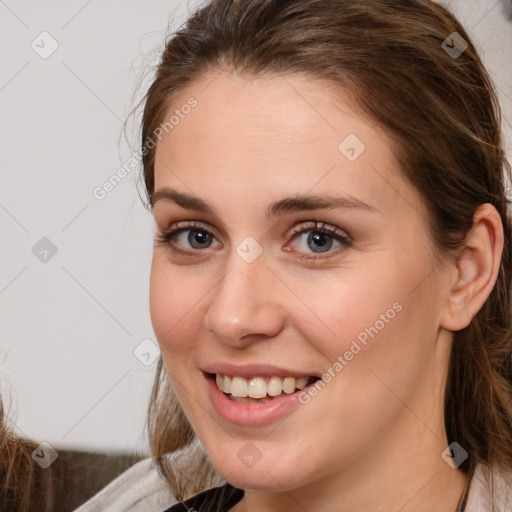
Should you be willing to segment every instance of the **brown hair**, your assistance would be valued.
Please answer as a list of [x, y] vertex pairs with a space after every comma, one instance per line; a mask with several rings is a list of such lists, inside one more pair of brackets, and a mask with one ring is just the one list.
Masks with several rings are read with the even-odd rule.
[[[466, 329], [455, 332], [445, 398], [445, 422], [448, 440], [458, 442], [470, 455], [461, 468], [471, 477], [478, 463], [512, 469], [512, 334], [511, 323], [512, 235], [505, 189], [505, 173], [510, 179], [510, 168], [502, 147], [500, 109], [494, 87], [467, 33], [451, 13], [434, 2], [418, 0], [212, 0], [191, 16], [183, 27], [168, 39], [153, 82], [145, 97], [142, 130], [143, 177], [150, 206], [154, 189], [155, 148], [147, 146], [177, 94], [189, 84], [209, 72], [223, 69], [248, 75], [297, 73], [324, 80], [352, 93], [363, 110], [380, 124], [394, 140], [402, 174], [420, 193], [428, 212], [431, 235], [440, 253], [452, 253], [462, 246], [476, 208], [482, 203], [491, 203], [499, 212], [504, 229], [505, 245], [496, 285], [485, 303]], [[196, 486], [175, 471], [164, 455], [187, 446], [194, 438], [194, 434], [177, 400], [161, 360], [148, 413], [148, 425], [152, 452], [158, 459], [160, 469], [179, 498], [190, 495], [206, 484], [214, 471], [206, 457], [197, 465], [203, 472], [195, 474]], [[441, 43], [455, 31], [467, 42], [468, 47], [457, 57], [448, 53]]]
[[1, 398], [0, 401], [0, 512], [68, 512], [80, 506], [121, 473], [140, 459], [139, 455], [108, 454], [70, 450], [59, 450], [57, 457], [49, 466], [40, 464], [35, 460], [49, 462], [47, 459], [38, 459], [42, 451], [48, 450], [36, 441], [17, 434], [14, 424], [4, 411]]
[[34, 442], [17, 436], [8, 425], [0, 399], [0, 510], [12, 512], [30, 512], [36, 509], [42, 512], [54, 512], [54, 469], [50, 468], [42, 469], [32, 458], [32, 452], [39, 446]]

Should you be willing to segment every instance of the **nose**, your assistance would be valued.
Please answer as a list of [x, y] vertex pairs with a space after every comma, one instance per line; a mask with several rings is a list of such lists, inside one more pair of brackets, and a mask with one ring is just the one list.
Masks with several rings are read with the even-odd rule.
[[213, 289], [211, 301], [204, 318], [205, 328], [210, 332], [221, 342], [236, 347], [242, 348], [255, 341], [277, 336], [283, 328], [285, 322], [284, 293], [283, 285], [267, 265], [263, 254], [252, 263], [248, 263], [234, 253], [227, 271], [224, 276]]

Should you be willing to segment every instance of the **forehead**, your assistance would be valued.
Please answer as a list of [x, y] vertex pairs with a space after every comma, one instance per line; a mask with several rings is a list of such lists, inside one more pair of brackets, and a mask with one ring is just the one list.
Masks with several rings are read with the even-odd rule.
[[[157, 145], [155, 161], [155, 188], [185, 184], [195, 191], [224, 191], [249, 197], [255, 202], [268, 199], [268, 195], [282, 196], [292, 188], [298, 194], [304, 194], [313, 188], [318, 192], [336, 189], [352, 195], [362, 195], [377, 204], [398, 194], [407, 195], [413, 193], [400, 175], [390, 139], [377, 123], [360, 112], [353, 97], [346, 91], [310, 77], [293, 75], [256, 77], [248, 75], [240, 76], [217, 72], [189, 85], [176, 96], [164, 118], [168, 119], [173, 115], [179, 120]], [[193, 108], [184, 107], [196, 103]]]
[[[190, 84], [175, 98], [167, 112], [166, 119], [183, 109], [188, 111], [187, 103], [192, 96], [198, 104], [173, 129], [173, 138], [177, 146], [185, 136], [188, 141], [196, 134], [194, 141], [199, 144], [207, 134], [209, 140], [219, 141], [224, 146], [230, 142], [223, 138], [227, 133], [256, 147], [261, 141], [269, 151], [285, 143], [290, 149], [294, 143], [314, 142], [320, 139], [331, 145], [351, 123], [350, 128], [361, 136], [376, 124], [358, 111], [355, 99], [348, 92], [325, 81], [321, 81], [305, 75], [265, 75], [257, 77], [250, 75], [237, 75], [224, 72], [203, 76], [201, 81]], [[346, 122], [340, 127], [340, 115]], [[276, 144], [269, 144], [271, 138]]]

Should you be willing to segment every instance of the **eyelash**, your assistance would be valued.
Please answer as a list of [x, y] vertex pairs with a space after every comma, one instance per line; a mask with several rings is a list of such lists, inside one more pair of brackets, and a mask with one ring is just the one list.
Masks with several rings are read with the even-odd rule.
[[[189, 251], [180, 248], [172, 242], [178, 234], [191, 230], [201, 231], [213, 235], [202, 224], [191, 222], [183, 226], [172, 228], [162, 233], [155, 234], [155, 245], [162, 245], [168, 247], [172, 252], [188, 256], [192, 256], [191, 252], [198, 252], [203, 250], [197, 249]], [[332, 237], [346, 247], [350, 247], [352, 244], [350, 237], [343, 231], [333, 226], [327, 225], [323, 222], [315, 221], [303, 222], [294, 229], [291, 235], [293, 240], [299, 235], [310, 231], [317, 233], [323, 233]], [[326, 258], [321, 256], [296, 256], [300, 260], [317, 260]], [[325, 254], [337, 253], [341, 248], [335, 251], [327, 251]]]

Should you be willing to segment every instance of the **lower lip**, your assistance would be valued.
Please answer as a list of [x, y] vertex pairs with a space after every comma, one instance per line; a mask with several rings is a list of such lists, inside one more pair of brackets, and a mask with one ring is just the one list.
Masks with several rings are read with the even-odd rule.
[[233, 423], [241, 425], [250, 425], [255, 426], [264, 425], [279, 419], [288, 414], [302, 404], [298, 400], [298, 391], [288, 395], [284, 393], [267, 402], [261, 403], [243, 403], [232, 401], [218, 387], [214, 379], [204, 373], [206, 379], [209, 387], [210, 398], [217, 413], [225, 419]]

